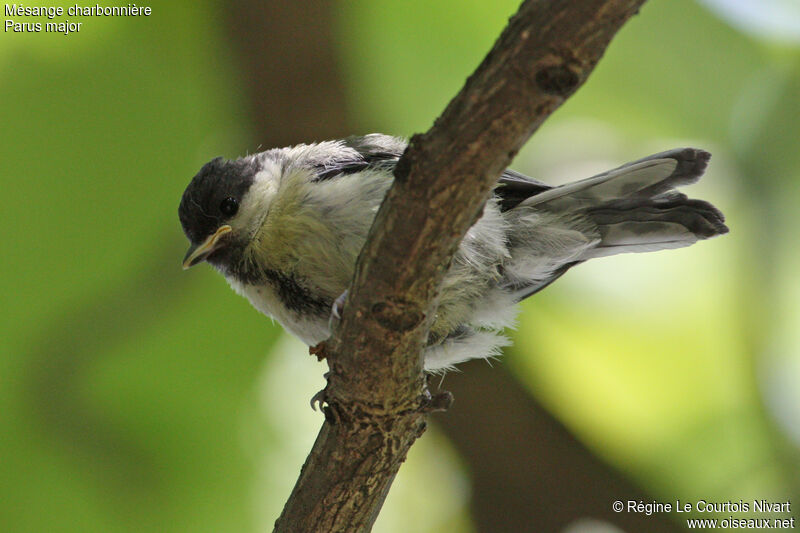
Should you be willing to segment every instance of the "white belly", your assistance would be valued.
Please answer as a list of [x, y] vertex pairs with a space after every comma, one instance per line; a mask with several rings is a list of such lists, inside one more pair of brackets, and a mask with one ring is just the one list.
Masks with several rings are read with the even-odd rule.
[[327, 321], [314, 317], [309, 318], [286, 308], [278, 297], [274, 290], [268, 285], [255, 285], [245, 284], [231, 278], [226, 277], [231, 287], [239, 294], [247, 298], [256, 309], [275, 320], [284, 328], [309, 346], [313, 346], [328, 338], [330, 334]]

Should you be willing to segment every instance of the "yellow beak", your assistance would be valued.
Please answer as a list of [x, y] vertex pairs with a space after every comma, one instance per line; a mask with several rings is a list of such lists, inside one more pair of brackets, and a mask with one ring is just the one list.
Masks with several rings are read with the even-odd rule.
[[183, 269], [185, 270], [204, 260], [214, 251], [219, 247], [219, 241], [222, 236], [232, 231], [232, 227], [228, 225], [224, 225], [220, 227], [202, 243], [198, 245], [192, 245], [188, 250], [183, 261]]

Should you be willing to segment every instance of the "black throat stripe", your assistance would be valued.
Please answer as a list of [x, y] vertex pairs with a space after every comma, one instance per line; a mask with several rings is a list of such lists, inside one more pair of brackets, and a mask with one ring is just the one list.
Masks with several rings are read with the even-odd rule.
[[262, 270], [264, 276], [269, 283], [276, 291], [281, 301], [287, 309], [300, 313], [311, 313], [319, 315], [326, 315], [330, 313], [332, 303], [322, 298], [316, 296], [307, 288], [301, 285], [294, 276], [268, 269]]
[[325, 298], [317, 295], [301, 282], [304, 281], [291, 273], [281, 272], [277, 270], [261, 267], [252, 261], [245, 260], [243, 251], [245, 247], [244, 243], [238, 242], [232, 242], [208, 260], [225, 275], [233, 278], [242, 283], [255, 286], [268, 285], [274, 289], [278, 297], [287, 309], [299, 313], [308, 313], [324, 317], [328, 316], [331, 310], [332, 302]]

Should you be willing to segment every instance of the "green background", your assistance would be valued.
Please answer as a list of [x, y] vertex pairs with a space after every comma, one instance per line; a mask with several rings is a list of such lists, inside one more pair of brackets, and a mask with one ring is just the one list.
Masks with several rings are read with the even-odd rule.
[[[218, 155], [234, 157], [260, 149], [245, 105], [241, 73], [222, 25], [224, 2], [155, 2], [152, 17], [83, 20], [81, 32], [70, 35], [4, 33], [0, 42], [0, 177], [3, 191], [0, 350], [0, 531], [268, 531], [289, 493], [322, 419], [306, 402], [324, 383], [325, 367], [228, 289], [223, 279], [206, 266], [182, 272], [179, 264], [186, 246], [175, 211], [183, 189], [202, 163]], [[554, 184], [586, 176], [657, 151], [683, 145], [701, 146], [715, 154], [709, 172], [690, 194], [710, 199], [728, 215], [730, 235], [683, 250], [606, 259], [582, 266], [524, 305], [514, 345], [500, 361], [524, 381], [531, 393], [595, 453], [659, 500], [795, 499], [800, 506], [800, 248], [797, 234], [800, 192], [800, 34], [779, 39], [719, 2], [716, 9], [686, 0], [652, 0], [623, 29], [586, 85], [535, 135], [513, 167]], [[518, 2], [359, 0], [335, 3], [333, 26], [354, 133], [381, 131], [405, 136], [426, 130], [490, 47]], [[375, 531], [471, 531], [469, 469], [435, 426], [416, 444], [389, 497]], [[792, 11], [791, 3], [775, 1], [762, 8]]]

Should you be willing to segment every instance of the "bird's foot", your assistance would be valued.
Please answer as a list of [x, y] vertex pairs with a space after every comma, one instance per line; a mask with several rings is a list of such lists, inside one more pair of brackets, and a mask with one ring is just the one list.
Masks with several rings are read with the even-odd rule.
[[422, 413], [426, 413], [446, 411], [450, 408], [454, 400], [453, 394], [448, 391], [440, 390], [433, 394], [431, 392], [431, 383], [433, 376], [427, 373], [426, 378], [425, 388], [419, 404], [418, 411]]
[[320, 361], [325, 360], [327, 356], [325, 348], [325, 340], [313, 346], [309, 346], [309, 354], [317, 357], [317, 360]]
[[[312, 410], [317, 410], [317, 406], [319, 406], [320, 410], [324, 411], [323, 407], [327, 402], [327, 386], [319, 391], [311, 398], [310, 403]], [[326, 372], [323, 377], [327, 380], [331, 372]]]
[[441, 391], [433, 395], [426, 389], [419, 406], [419, 412], [426, 413], [446, 411], [450, 408], [454, 400], [453, 394], [448, 391]]
[[[331, 403], [328, 393], [329, 383], [326, 387], [315, 394], [310, 401], [311, 408], [316, 411], [318, 407], [325, 417], [325, 419], [329, 424], [336, 425], [341, 423], [341, 419], [340, 412], [334, 403]], [[327, 381], [330, 375], [330, 372], [323, 374]]]

